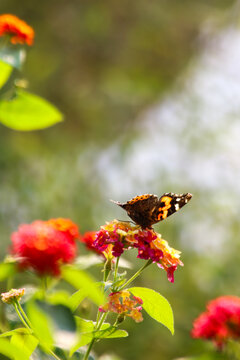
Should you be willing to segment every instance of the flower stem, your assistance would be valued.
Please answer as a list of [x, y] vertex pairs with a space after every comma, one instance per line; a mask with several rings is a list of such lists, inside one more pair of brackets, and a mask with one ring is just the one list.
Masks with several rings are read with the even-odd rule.
[[[93, 338], [90, 343], [83, 359], [83, 360], [87, 360], [89, 356], [91, 350], [94, 344], [97, 339], [95, 338]], [[96, 323], [96, 330], [100, 330], [102, 325], [108, 314], [109, 313], [104, 313], [101, 318], [101, 320], [100, 318], [97, 325]]]
[[124, 289], [134, 280], [142, 273], [142, 271], [152, 263], [152, 262], [151, 258], [146, 264], [145, 262], [145, 265], [138, 270], [128, 281], [123, 284], [124, 285], [117, 290], [120, 291]]
[[21, 313], [20, 308], [19, 310], [18, 303], [19, 305], [18, 301], [17, 301], [13, 303], [13, 305], [20, 319], [26, 328], [31, 332], [32, 332], [32, 330], [27, 323], [24, 318], [22, 314]]
[[47, 279], [48, 280], [46, 276], [43, 276], [41, 279], [41, 283], [42, 293], [43, 299], [46, 299], [46, 293], [48, 289], [48, 283]]
[[102, 325], [108, 314], [109, 313], [104, 313], [101, 318], [98, 325], [97, 324], [96, 330], [100, 330]]
[[23, 309], [19, 302], [17, 302], [17, 305], [19, 310], [27, 323], [30, 328], [32, 329], [32, 327], [31, 323]]
[[117, 275], [119, 262], [120, 257], [117, 257], [115, 268], [114, 274], [114, 278], [113, 282], [115, 283], [116, 279], [117, 279]]
[[84, 357], [83, 360], [87, 360], [89, 356], [91, 350], [96, 340], [97, 339], [93, 338], [90, 343], [88, 347], [87, 352], [86, 352]]
[[[26, 328], [32, 333], [34, 333], [34, 334], [39, 341], [40, 343], [40, 340], [36, 334], [34, 332], [31, 326], [30, 320], [28, 318], [21, 306], [19, 302], [16, 300], [13, 304], [14, 307], [20, 319]], [[55, 353], [44, 344], [44, 346], [49, 353], [57, 360], [61, 360]]]
[[51, 349], [47, 349], [52, 356], [57, 360], [61, 360]]

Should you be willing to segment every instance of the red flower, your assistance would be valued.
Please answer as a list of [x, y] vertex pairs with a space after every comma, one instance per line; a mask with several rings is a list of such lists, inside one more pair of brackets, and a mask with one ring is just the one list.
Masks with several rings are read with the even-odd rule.
[[81, 242], [84, 243], [87, 248], [87, 249], [91, 250], [96, 253], [100, 255], [104, 255], [101, 253], [103, 252], [95, 248], [93, 245], [93, 244], [96, 238], [97, 234], [98, 233], [94, 231], [90, 231], [85, 233], [84, 234], [80, 239]]
[[215, 343], [217, 347], [221, 349], [224, 345], [229, 339], [240, 339], [240, 298], [233, 296], [222, 296], [208, 303], [207, 307], [207, 311], [203, 313], [195, 320], [193, 325], [192, 336], [195, 338], [199, 338], [211, 340]]
[[25, 22], [21, 20], [17, 17], [13, 15], [9, 14], [3, 14], [5, 15], [0, 15], [0, 36], [6, 35], [10, 35], [12, 44], [18, 44], [16, 43], [23, 44], [31, 45], [33, 44], [34, 36], [34, 30]]
[[[75, 239], [78, 235], [77, 226], [68, 219], [53, 219], [48, 221], [36, 221], [31, 224], [24, 224], [19, 227], [18, 231], [13, 233], [11, 238], [13, 243], [12, 248], [12, 254], [17, 257], [20, 269], [33, 269], [40, 275], [59, 275], [60, 271], [60, 265], [63, 263], [68, 263], [72, 261], [76, 254], [76, 246]], [[61, 224], [66, 226], [61, 227]]]

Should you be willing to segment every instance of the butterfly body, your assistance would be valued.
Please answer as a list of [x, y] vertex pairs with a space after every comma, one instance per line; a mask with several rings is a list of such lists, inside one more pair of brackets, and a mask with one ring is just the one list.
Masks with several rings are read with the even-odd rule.
[[151, 228], [153, 224], [163, 220], [177, 211], [187, 203], [189, 202], [192, 197], [191, 193], [180, 194], [168, 193], [164, 193], [159, 199], [157, 195], [148, 194], [137, 196], [130, 200], [125, 203], [113, 202], [121, 207], [127, 212], [129, 217], [137, 224], [141, 226], [143, 229], [147, 228]]

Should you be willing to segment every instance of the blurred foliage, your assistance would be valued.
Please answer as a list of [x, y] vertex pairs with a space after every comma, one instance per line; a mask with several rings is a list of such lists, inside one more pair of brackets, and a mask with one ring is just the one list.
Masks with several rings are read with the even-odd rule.
[[[138, 139], [137, 125], [141, 123], [141, 116], [146, 108], [165, 97], [192, 59], [197, 57], [201, 49], [201, 25], [210, 19], [221, 22], [235, 1], [228, 0], [196, 1], [185, 0], [121, 1], [55, 1], [1, 0], [0, 13], [14, 13], [29, 23], [36, 31], [35, 45], [30, 51], [22, 73], [31, 84], [29, 91], [39, 94], [57, 106], [65, 116], [65, 121], [51, 129], [23, 134], [1, 127], [0, 138], [0, 210], [1, 254], [3, 258], [10, 243], [9, 237], [19, 223], [59, 216], [68, 217], [79, 224], [82, 232], [97, 229], [100, 224], [117, 216], [124, 216], [106, 199], [106, 185], [98, 176], [99, 172], [107, 172], [104, 164], [96, 164], [96, 158], [101, 151], [111, 152], [113, 143], [119, 145], [119, 164], [121, 168], [123, 155], [128, 156], [129, 144]], [[137, 325], [130, 320], [126, 321], [126, 329], [130, 334], [129, 338], [110, 341], [105, 340], [97, 345], [96, 352], [100, 354], [114, 352], [123, 360], [137, 359], [166, 360], [207, 352], [211, 345], [190, 339], [191, 322], [204, 308], [206, 302], [210, 299], [223, 294], [239, 295], [236, 288], [239, 276], [239, 220], [237, 216], [227, 217], [227, 244], [223, 254], [214, 253], [211, 249], [206, 253], [193, 251], [191, 246], [180, 244], [180, 239], [194, 221], [199, 223], [200, 228], [204, 226], [201, 216], [204, 208], [208, 217], [214, 219], [213, 226], [221, 228], [224, 218], [222, 213], [228, 209], [218, 203], [206, 206], [211, 192], [193, 190], [194, 198], [182, 214], [183, 221], [176, 219], [161, 225], [161, 232], [171, 245], [183, 251], [182, 258], [186, 267], [177, 271], [175, 285], [168, 283], [164, 273], [155, 266], [148, 268], [137, 285], [148, 284], [168, 298], [175, 314], [175, 336], [171, 336], [168, 331], [144, 314], [144, 322]], [[157, 172], [155, 176], [156, 187], [160, 191], [168, 190], [169, 184], [176, 185], [176, 193], [184, 181], [162, 176], [160, 185]], [[196, 140], [195, 122], [189, 119], [189, 131], [185, 135], [200, 152], [206, 138], [200, 137]], [[131, 253], [127, 259], [135, 263], [136, 268], [142, 264]], [[19, 277], [19, 286], [32, 279]], [[212, 150], [217, 133], [209, 139]], [[192, 242], [196, 241], [199, 229], [195, 228], [196, 240], [193, 233]], [[137, 186], [134, 195], [141, 190]], [[85, 311], [94, 311], [86, 306]], [[153, 191], [149, 181], [149, 192]]]

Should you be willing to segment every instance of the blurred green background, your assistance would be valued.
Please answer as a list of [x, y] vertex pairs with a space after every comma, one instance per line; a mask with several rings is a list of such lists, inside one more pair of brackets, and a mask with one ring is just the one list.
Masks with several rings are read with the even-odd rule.
[[[65, 122], [45, 130], [26, 133], [16, 132], [1, 126], [0, 137], [0, 210], [1, 258], [5, 256], [10, 244], [10, 234], [22, 223], [55, 217], [67, 217], [78, 223], [82, 232], [98, 229], [101, 224], [114, 218], [128, 219], [122, 210], [111, 203], [109, 199], [124, 201], [142, 193], [191, 192], [194, 196], [190, 203], [181, 211], [155, 227], [172, 246], [182, 251], [183, 268], [177, 270], [174, 284], [169, 283], [164, 272], [153, 265], [147, 270], [137, 284], [156, 289], [170, 301], [175, 315], [175, 336], [171, 336], [167, 330], [144, 315], [144, 323], [136, 324], [129, 320], [124, 325], [131, 335], [126, 339], [100, 342], [96, 347], [96, 353], [101, 354], [114, 352], [123, 360], [167, 360], [205, 352], [209, 345], [191, 339], [190, 334], [193, 319], [203, 310], [207, 301], [217, 296], [225, 294], [240, 295], [239, 280], [240, 243], [239, 238], [240, 180], [240, 53], [239, 2], [228, 0], [197, 1], [183, 0], [93, 1], [67, 0], [38, 1], [0, 0], [0, 12], [15, 14], [29, 23], [36, 31], [35, 46], [29, 50], [26, 64], [21, 75], [29, 81], [29, 90], [53, 102], [65, 115]], [[143, 263], [135, 259], [136, 254], [129, 254], [128, 259], [135, 263], [135, 269]]]

